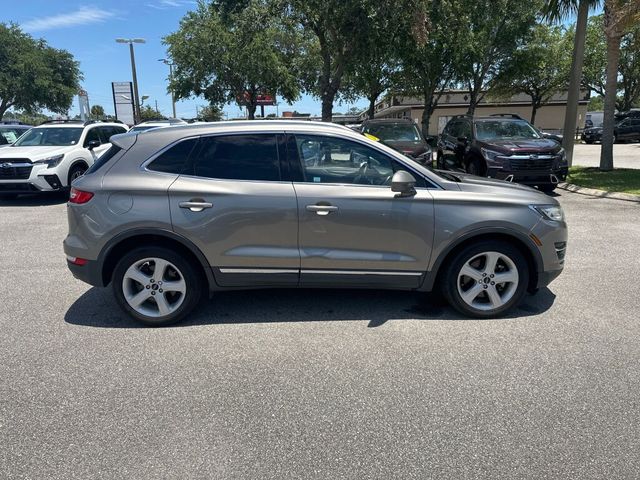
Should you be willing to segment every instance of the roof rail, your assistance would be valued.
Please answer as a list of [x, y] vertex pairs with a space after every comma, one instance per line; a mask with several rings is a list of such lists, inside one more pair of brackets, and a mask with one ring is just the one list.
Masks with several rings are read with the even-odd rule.
[[520, 115], [513, 113], [494, 113], [496, 114], [492, 114], [489, 116], [496, 117], [506, 117], [516, 119], [524, 120]]
[[62, 119], [54, 119], [52, 120], [47, 120], [42, 122], [41, 125], [44, 124], [64, 123], [83, 123], [82, 120]]

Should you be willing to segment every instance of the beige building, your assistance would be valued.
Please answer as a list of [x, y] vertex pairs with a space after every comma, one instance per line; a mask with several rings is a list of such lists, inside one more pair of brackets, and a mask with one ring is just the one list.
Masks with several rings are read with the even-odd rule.
[[[468, 92], [461, 90], [448, 90], [441, 97], [439, 103], [430, 119], [429, 132], [432, 134], [441, 133], [445, 125], [452, 116], [466, 114], [468, 107]], [[422, 124], [423, 103], [419, 98], [396, 95], [387, 97], [376, 105], [375, 112], [375, 118], [410, 118], [420, 125]], [[530, 119], [532, 110], [530, 96], [519, 94], [507, 99], [496, 99], [486, 95], [476, 108], [475, 115], [482, 116], [500, 113], [515, 113], [528, 120]], [[535, 125], [542, 130], [562, 132], [566, 107], [567, 92], [562, 92], [553, 96], [548, 104], [538, 109], [536, 114]], [[585, 123], [589, 93], [583, 90], [579, 103], [577, 124], [581, 129]]]

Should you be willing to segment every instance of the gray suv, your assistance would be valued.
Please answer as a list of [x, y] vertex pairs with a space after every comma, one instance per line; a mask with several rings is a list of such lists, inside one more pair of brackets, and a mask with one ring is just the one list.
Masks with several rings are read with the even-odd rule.
[[76, 277], [100, 288], [111, 284], [119, 306], [134, 318], [148, 325], [163, 325], [184, 319], [207, 294], [234, 289], [277, 287], [342, 287], [398, 289], [422, 291], [441, 290], [450, 304], [465, 316], [492, 318], [503, 314], [520, 302], [524, 295], [547, 285], [562, 272], [567, 239], [567, 228], [557, 200], [526, 186], [462, 174], [438, 173], [416, 163], [392, 149], [339, 125], [288, 121], [246, 121], [175, 127], [113, 136], [111, 148], [81, 177], [74, 181], [68, 206], [69, 233], [63, 244], [69, 267]]

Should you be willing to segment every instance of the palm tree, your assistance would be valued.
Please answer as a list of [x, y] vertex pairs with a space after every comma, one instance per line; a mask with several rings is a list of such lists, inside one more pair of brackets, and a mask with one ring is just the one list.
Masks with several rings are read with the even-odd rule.
[[550, 21], [560, 21], [577, 13], [573, 54], [568, 90], [567, 107], [565, 115], [563, 134], [563, 144], [569, 166], [572, 162], [574, 141], [574, 133], [576, 129], [578, 104], [581, 84], [587, 23], [589, 10], [600, 5], [601, 0], [547, 0], [543, 12]]
[[607, 59], [603, 127], [601, 146], [600, 170], [605, 171], [613, 170], [613, 154], [615, 111], [617, 95], [618, 71], [619, 64], [621, 39], [628, 29], [635, 25], [640, 19], [640, 0], [605, 0], [604, 15], [604, 30], [607, 41]]

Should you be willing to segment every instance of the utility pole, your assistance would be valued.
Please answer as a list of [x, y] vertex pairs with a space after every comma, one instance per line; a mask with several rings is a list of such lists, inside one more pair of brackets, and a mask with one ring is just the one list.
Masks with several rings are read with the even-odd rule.
[[[157, 61], [160, 61], [164, 63], [169, 66], [170, 73], [169, 74], [169, 78], [170, 86], [173, 81], [173, 63], [166, 59], [160, 59]], [[170, 89], [172, 105], [172, 108], [173, 118], [177, 118], [176, 114], [175, 95], [173, 89]]]
[[133, 43], [146, 43], [145, 39], [139, 38], [127, 39], [121, 38], [117, 38], [116, 41], [118, 43], [127, 43], [129, 44], [132, 74], [134, 94], [134, 117], [135, 123], [139, 123], [141, 118], [140, 111], [140, 101], [138, 92], [137, 73], [136, 74], [135, 57]]

